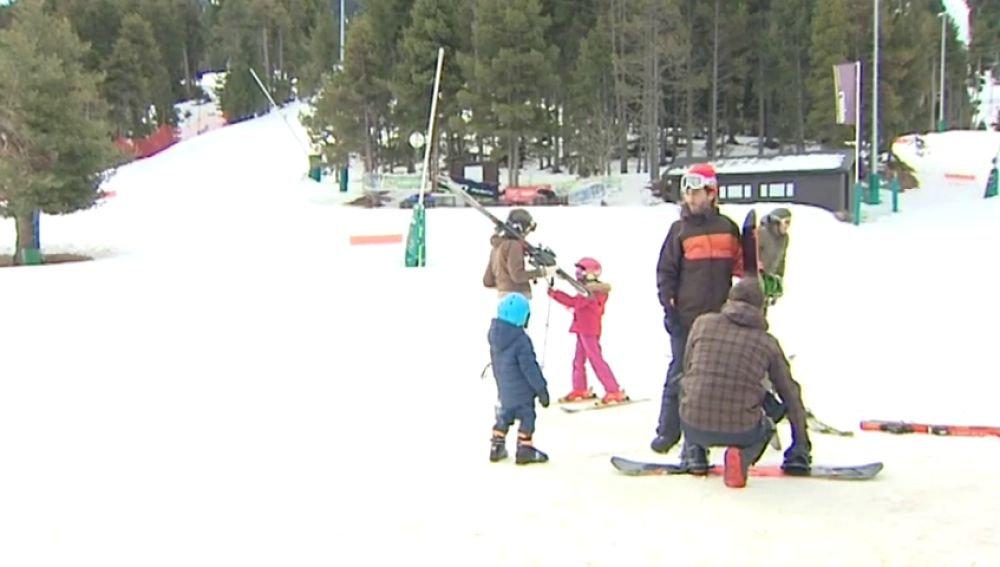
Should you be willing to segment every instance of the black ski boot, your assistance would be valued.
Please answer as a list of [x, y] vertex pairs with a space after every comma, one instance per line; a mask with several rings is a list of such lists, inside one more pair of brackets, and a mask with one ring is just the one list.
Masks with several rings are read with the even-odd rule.
[[682, 448], [681, 464], [687, 469], [690, 474], [697, 475], [703, 475], [707, 474], [709, 469], [708, 454], [708, 450], [703, 447], [685, 441]]
[[491, 442], [490, 457], [490, 462], [497, 462], [506, 459], [508, 455], [505, 444], [506, 443], [506, 439], [505, 435], [499, 432], [494, 432]]
[[785, 416], [787, 412], [787, 406], [781, 401], [771, 392], [766, 392], [762, 402], [762, 407], [767, 417], [775, 424], [779, 423]]
[[650, 444], [650, 448], [655, 452], [661, 454], [666, 454], [677, 444], [678, 440], [677, 438], [671, 439], [661, 435], [657, 435]]
[[517, 451], [515, 457], [515, 463], [519, 465], [538, 463], [544, 463], [548, 461], [548, 455], [534, 447], [530, 437], [519, 436]]

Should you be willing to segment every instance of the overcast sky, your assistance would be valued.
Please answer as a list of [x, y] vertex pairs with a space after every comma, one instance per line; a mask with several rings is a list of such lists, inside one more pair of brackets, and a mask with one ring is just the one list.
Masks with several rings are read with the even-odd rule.
[[949, 14], [956, 23], [959, 30], [959, 36], [967, 45], [969, 41], [968, 30], [968, 9], [965, 0], [943, 0]]

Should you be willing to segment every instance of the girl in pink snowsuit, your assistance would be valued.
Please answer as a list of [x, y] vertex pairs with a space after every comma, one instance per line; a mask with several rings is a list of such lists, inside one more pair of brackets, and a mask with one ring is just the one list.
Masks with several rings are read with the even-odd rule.
[[563, 402], [572, 402], [597, 398], [587, 384], [587, 377], [585, 365], [589, 362], [606, 392], [600, 403], [606, 404], [622, 402], [628, 400], [603, 356], [600, 342], [602, 318], [610, 290], [610, 285], [598, 280], [602, 270], [600, 263], [592, 258], [582, 258], [576, 265], [576, 278], [583, 283], [591, 293], [590, 297], [580, 295], [572, 296], [550, 287], [547, 294], [557, 302], [573, 310], [573, 321], [569, 331], [577, 335], [576, 351], [573, 363], [572, 382], [572, 391], [558, 401]]

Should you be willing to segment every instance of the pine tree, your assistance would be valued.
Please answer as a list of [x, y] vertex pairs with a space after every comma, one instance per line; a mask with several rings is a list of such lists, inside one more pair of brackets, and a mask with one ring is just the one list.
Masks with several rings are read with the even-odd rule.
[[47, 7], [57, 15], [65, 17], [71, 22], [74, 32], [89, 48], [84, 55], [86, 67], [92, 71], [101, 70], [103, 62], [108, 60], [112, 52], [122, 20], [128, 8], [122, 0], [46, 0]]
[[849, 127], [836, 124], [836, 118], [833, 66], [850, 61], [849, 52], [850, 28], [855, 24], [849, 12], [848, 0], [822, 0], [816, 3], [816, 10], [812, 23], [812, 43], [810, 52], [811, 68], [808, 82], [811, 104], [811, 109], [808, 115], [809, 132], [823, 144], [841, 144], [852, 137]]
[[[464, 25], [459, 19], [460, 14], [456, 0], [416, 0], [413, 5], [410, 24], [402, 32], [399, 48], [399, 62], [394, 69], [392, 91], [397, 105], [394, 122], [401, 134], [398, 139], [399, 151], [402, 155], [413, 155], [407, 141], [411, 132], [425, 132], [433, 87], [438, 47], [445, 47], [438, 106], [437, 125], [434, 141], [427, 141], [436, 148], [443, 129], [455, 125], [461, 114], [457, 94], [465, 82], [456, 54], [466, 48], [468, 33], [468, 21]], [[459, 152], [462, 145], [453, 135], [450, 140], [452, 151]]]
[[148, 22], [137, 14], [128, 14], [123, 19], [118, 39], [105, 65], [106, 80], [103, 89], [106, 99], [110, 102], [112, 120], [118, 134], [134, 138], [143, 137], [155, 130], [158, 125], [175, 122], [174, 98], [170, 86], [170, 78], [163, 65], [158, 46]]
[[614, 83], [611, 56], [611, 38], [608, 19], [606, 15], [599, 18], [594, 26], [579, 44], [579, 52], [566, 95], [566, 118], [570, 134], [566, 143], [569, 153], [578, 155], [576, 169], [579, 175], [610, 174], [610, 158], [616, 143]]
[[267, 88], [270, 77], [268, 61], [266, 61], [262, 30], [263, 23], [257, 18], [262, 9], [252, 2], [224, 2], [219, 13], [220, 25], [217, 29], [220, 38], [217, 47], [227, 60], [227, 74], [220, 92], [220, 107], [229, 122], [236, 122], [264, 114], [269, 109], [269, 101], [262, 92], [250, 72], [252, 68]]
[[816, 0], [772, 0], [771, 9], [768, 14], [769, 26], [768, 34], [773, 58], [765, 70], [766, 80], [773, 82], [773, 91], [774, 110], [771, 116], [775, 118], [778, 134], [784, 146], [786, 141], [794, 140], [797, 152], [804, 152], [806, 140], [806, 117], [808, 110], [808, 96], [806, 84], [810, 65], [810, 47], [812, 39], [812, 16], [815, 9]]
[[339, 62], [339, 52], [338, 35], [339, 31], [332, 15], [328, 14], [318, 14], [315, 27], [310, 30], [308, 41], [309, 60], [302, 72], [299, 82], [299, 92], [300, 96], [308, 97], [318, 92], [321, 85], [332, 72]]
[[495, 120], [488, 133], [500, 137], [505, 143], [508, 158], [509, 176], [508, 184], [515, 187], [518, 183], [519, 169], [521, 165], [521, 147], [526, 138], [546, 131], [545, 123], [548, 114], [544, 104], [544, 96], [551, 92], [554, 79], [553, 66], [559, 51], [545, 42], [545, 34], [549, 21], [541, 15], [539, 0], [477, 0], [473, 24], [474, 48], [477, 54], [471, 73], [467, 72], [470, 81], [486, 86], [489, 90], [475, 93], [479, 106], [491, 106]]
[[392, 125], [389, 120], [391, 95], [384, 77], [383, 50], [384, 44], [370, 13], [362, 13], [352, 24], [347, 39], [344, 68], [329, 77], [316, 100], [314, 114], [305, 120], [311, 139], [320, 147], [328, 163], [347, 164], [351, 153], [361, 153], [365, 173], [374, 172], [387, 158], [380, 145], [381, 134]]
[[549, 143], [546, 149], [550, 157], [553, 171], [558, 172], [562, 166], [561, 161], [567, 133], [565, 117], [560, 123], [560, 117], [566, 110], [567, 99], [572, 95], [568, 92], [580, 53], [583, 39], [596, 24], [601, 3], [597, 0], [541, 0], [542, 14], [551, 20], [546, 35], [547, 44], [558, 46], [559, 52], [555, 65], [555, 72], [559, 78], [552, 92], [547, 98], [547, 106], [551, 112], [547, 123], [551, 125], [551, 135], [542, 139]]
[[976, 73], [980, 74], [991, 69], [994, 75], [1000, 79], [1000, 4], [994, 0], [967, 0], [967, 4], [970, 10], [971, 38], [969, 56]]
[[84, 58], [87, 51], [66, 20], [46, 13], [38, 2], [19, 2], [13, 9], [14, 20], [10, 27], [0, 32], [0, 100], [4, 100], [4, 109], [0, 114], [0, 132], [7, 141], [0, 148], [0, 192], [4, 199], [0, 214], [15, 218], [17, 249], [35, 248], [33, 212], [39, 209], [48, 214], [66, 214], [92, 206], [100, 196], [98, 188], [107, 177], [107, 170], [119, 157], [110, 142], [110, 130], [104, 119], [107, 112], [99, 93], [100, 78], [84, 69]]

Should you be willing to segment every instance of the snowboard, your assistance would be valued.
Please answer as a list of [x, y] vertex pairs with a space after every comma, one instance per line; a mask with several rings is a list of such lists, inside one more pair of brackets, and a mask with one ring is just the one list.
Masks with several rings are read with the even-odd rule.
[[608, 409], [618, 407], [627, 406], [642, 402], [648, 401], [652, 398], [637, 398], [615, 403], [608, 404], [604, 404], [599, 401], [594, 401], [586, 400], [590, 403], [578, 403], [568, 402], [560, 403], [559, 407], [565, 412], [571, 414], [589, 411]]
[[[835, 480], [868, 480], [874, 478], [883, 468], [883, 463], [879, 462], [857, 465], [812, 465], [809, 470], [795, 471], [783, 471], [779, 465], [757, 465], [749, 468], [748, 477], [793, 477], [816, 478]], [[693, 474], [684, 466], [678, 463], [655, 463], [635, 461], [615, 456], [611, 456], [611, 465], [626, 476], [644, 476]], [[706, 474], [716, 476], [721, 476], [724, 468], [720, 465], [712, 465]]]
[[742, 253], [744, 277], [753, 278], [757, 278], [760, 282], [759, 273], [759, 247], [757, 233], [757, 214], [755, 209], [751, 209], [746, 215], [742, 225], [741, 234]]
[[914, 433], [947, 436], [986, 437], [993, 436], [1000, 437], [1000, 426], [968, 425], [934, 424], [920, 423], [901, 421], [865, 420], [860, 422], [860, 428], [864, 431], [879, 431], [898, 434]]
[[557, 269], [556, 275], [571, 285], [578, 292], [586, 297], [590, 297], [591, 293], [583, 283], [579, 281], [572, 275], [563, 270], [556, 265], [555, 254], [551, 249], [531, 244], [516, 230], [507, 223], [491, 213], [482, 204], [469, 194], [460, 186], [443, 177], [438, 177], [438, 185], [462, 199], [466, 204], [491, 220], [497, 229], [506, 233], [520, 241], [527, 249], [529, 262], [537, 268], [541, 267], [556, 266]]

